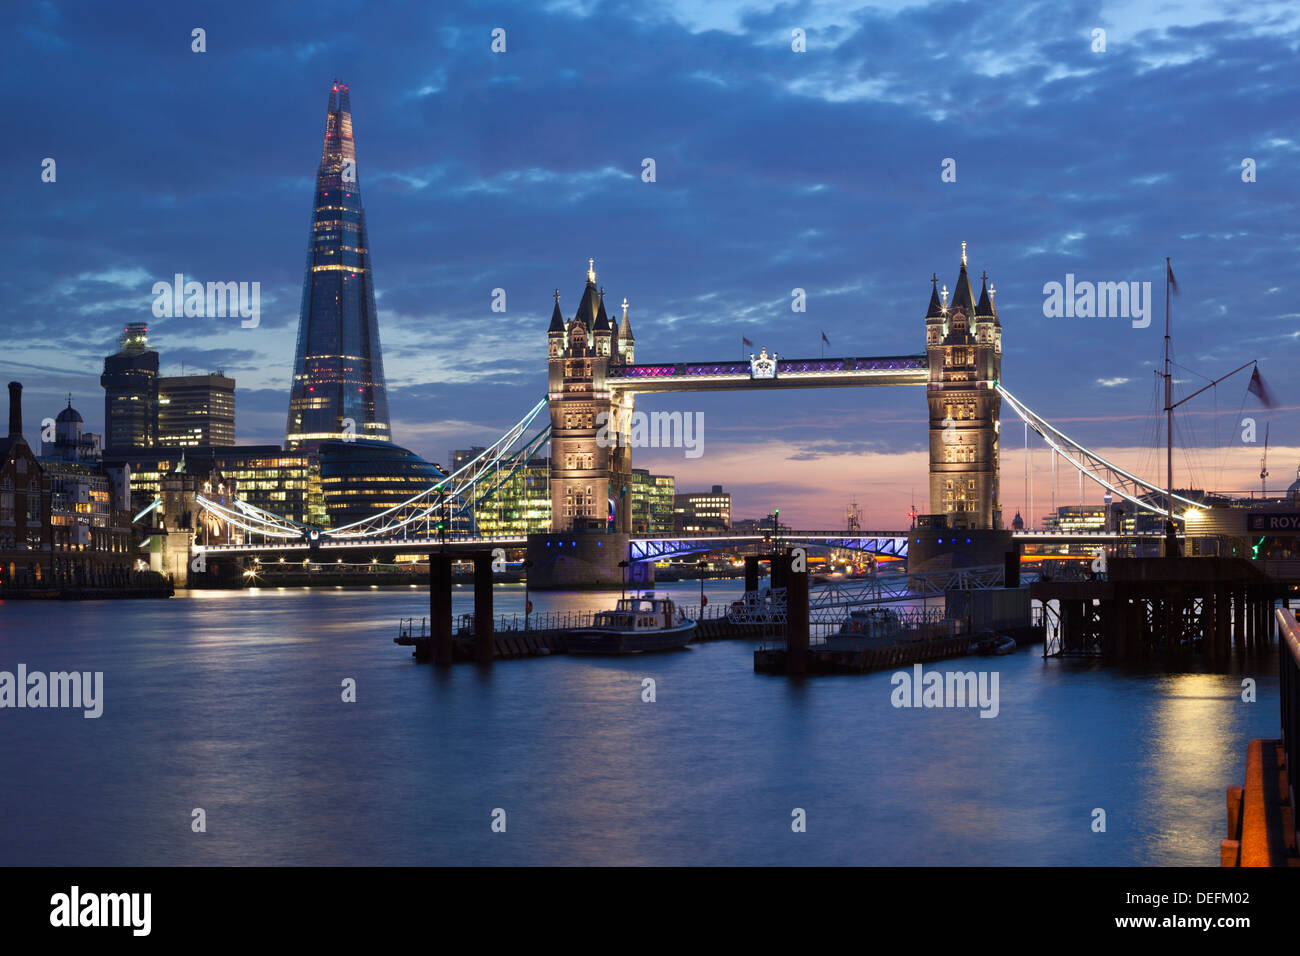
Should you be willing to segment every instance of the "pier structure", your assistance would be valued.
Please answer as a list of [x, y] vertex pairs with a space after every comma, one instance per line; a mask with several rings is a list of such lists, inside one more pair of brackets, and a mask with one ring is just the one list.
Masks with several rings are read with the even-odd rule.
[[493, 587], [492, 574], [493, 554], [491, 550], [450, 548], [429, 554], [430, 614], [428, 640], [422, 643], [415, 643], [417, 660], [431, 655], [436, 665], [450, 665], [453, 661], [452, 567], [453, 561], [468, 561], [472, 563], [474, 576], [475, 661], [481, 664], [490, 664], [493, 659], [494, 641]]
[[1117, 661], [1134, 661], [1160, 654], [1184, 651], [1199, 646], [1208, 667], [1224, 667], [1233, 651], [1256, 652], [1272, 639], [1272, 609], [1280, 589], [1276, 581], [1245, 559], [1212, 557], [1113, 559], [1105, 572], [1088, 581], [1038, 581], [1030, 585], [1030, 598], [1043, 604], [1049, 633], [1043, 655], [1094, 657]]

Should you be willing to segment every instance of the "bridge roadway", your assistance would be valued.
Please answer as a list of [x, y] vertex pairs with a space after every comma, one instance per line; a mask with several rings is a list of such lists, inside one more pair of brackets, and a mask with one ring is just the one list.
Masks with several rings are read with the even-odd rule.
[[928, 357], [920, 355], [850, 358], [786, 359], [777, 357], [772, 374], [766, 377], [756, 374], [752, 361], [628, 365], [609, 367], [605, 383], [611, 391], [637, 393], [750, 389], [912, 385], [923, 386], [929, 382]]
[[[629, 538], [629, 558], [634, 561], [651, 561], [713, 550], [720, 547], [760, 544], [812, 544], [902, 558], [908, 556], [909, 531], [856, 532], [836, 531], [799, 531], [782, 529], [779, 535], [724, 532], [691, 534], [669, 533], [634, 535]], [[335, 542], [325, 538], [310, 543], [305, 540], [260, 544], [196, 546], [194, 551], [212, 555], [318, 555], [317, 560], [339, 558], [358, 553], [373, 556], [384, 554], [436, 552], [442, 548], [520, 548], [527, 544], [527, 535], [501, 536], [350, 539]], [[1011, 533], [1014, 540], [1026, 543], [1077, 544], [1100, 544], [1141, 539], [1160, 540], [1161, 534], [1125, 534], [1110, 532], [1075, 532], [1019, 531]], [[956, 531], [953, 538], [961, 538], [962, 532]]]

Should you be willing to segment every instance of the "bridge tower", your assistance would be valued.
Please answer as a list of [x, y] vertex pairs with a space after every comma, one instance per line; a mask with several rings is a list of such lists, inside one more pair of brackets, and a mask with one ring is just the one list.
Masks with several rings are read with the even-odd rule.
[[959, 278], [949, 303], [946, 286], [941, 296], [936, 275], [932, 280], [932, 294], [926, 317], [926, 346], [929, 363], [930, 513], [946, 516], [948, 528], [999, 529], [1003, 528], [999, 493], [999, 436], [1001, 399], [993, 385], [1001, 376], [1001, 328], [987, 274], [981, 276], [983, 284], [979, 301], [975, 302], [967, 269], [966, 245], [963, 241]]
[[594, 260], [589, 260], [586, 284], [573, 318], [565, 322], [560, 309], [558, 289], [548, 332], [548, 394], [551, 423], [551, 483], [552, 531], [587, 530], [627, 533], [631, 532], [631, 451], [627, 439], [633, 404], [632, 394], [614, 396], [606, 384], [606, 370], [612, 365], [630, 364], [633, 360], [634, 341], [624, 300], [622, 321], [616, 325], [609, 320], [604, 303], [604, 290], [597, 287]]

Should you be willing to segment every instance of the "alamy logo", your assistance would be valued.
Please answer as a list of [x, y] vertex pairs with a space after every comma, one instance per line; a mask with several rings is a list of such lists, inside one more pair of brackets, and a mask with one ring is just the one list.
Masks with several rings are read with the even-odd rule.
[[1146, 328], [1151, 324], [1152, 282], [1107, 282], [1075, 281], [1074, 273], [1067, 273], [1065, 284], [1053, 281], [1043, 285], [1044, 296], [1043, 315], [1048, 318], [1070, 317], [1091, 318], [1131, 318], [1133, 328]]
[[16, 672], [0, 671], [0, 708], [80, 708], [84, 710], [83, 717], [91, 719], [100, 718], [103, 710], [103, 672], [50, 672], [28, 671], [25, 664], [19, 663]]
[[149, 936], [151, 929], [151, 893], [81, 893], [78, 886], [73, 885], [68, 893], [56, 893], [50, 899], [51, 906], [50, 925], [56, 927], [131, 927], [134, 936]]
[[596, 415], [595, 422], [599, 427], [596, 438], [597, 446], [604, 448], [616, 447], [653, 448], [684, 448], [686, 458], [697, 458], [703, 455], [704, 413], [658, 412], [646, 413], [638, 411], [630, 413], [626, 431], [614, 430], [609, 413], [602, 411]]
[[999, 712], [999, 672], [924, 672], [920, 663], [914, 665], [912, 672], [900, 671], [891, 675], [891, 684], [895, 687], [891, 694], [891, 705], [896, 708], [922, 707], [929, 708], [979, 707], [981, 718], [995, 718]]
[[260, 282], [209, 282], [205, 285], [196, 281], [185, 282], [182, 274], [174, 274], [174, 282], [160, 281], [153, 284], [152, 293], [155, 297], [152, 314], [158, 318], [189, 317], [205, 318], [242, 317], [241, 328], [256, 328], [260, 322]]

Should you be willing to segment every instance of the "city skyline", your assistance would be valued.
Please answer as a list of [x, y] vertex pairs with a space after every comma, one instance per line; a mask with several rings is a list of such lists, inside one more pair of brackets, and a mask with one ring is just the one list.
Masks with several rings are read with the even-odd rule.
[[[238, 442], [280, 441], [299, 295], [302, 170], [319, 131], [318, 92], [331, 75], [346, 75], [363, 101], [368, 214], [381, 265], [376, 295], [389, 357], [394, 440], [437, 462], [452, 448], [490, 441], [546, 388], [539, 360], [553, 288], [569, 289], [590, 255], [632, 309], [639, 361], [727, 360], [742, 355], [741, 336], [786, 356], [840, 355], [919, 354], [930, 275], [952, 276], [961, 241], [970, 241], [971, 269], [993, 276], [1006, 335], [1005, 382], [1040, 413], [1113, 459], [1153, 479], [1152, 388], [1163, 317], [1138, 330], [1125, 320], [1045, 318], [1041, 286], [1073, 274], [1094, 281], [1151, 281], [1159, 297], [1165, 254], [1181, 280], [1173, 330], [1187, 388], [1258, 357], [1285, 413], [1296, 405], [1281, 364], [1296, 343], [1284, 280], [1296, 145], [1276, 119], [1295, 81], [1264, 70], [1296, 26], [1270, 7], [1228, 24], [1207, 7], [1146, 21], [1102, 6], [1009, 45], [982, 10], [948, 26], [965, 58], [922, 44], [912, 53], [945, 70], [896, 72], [908, 36], [925, 34], [933, 8], [819, 10], [806, 22], [807, 53], [791, 52], [784, 16], [739, 4], [714, 23], [682, 9], [655, 18], [604, 10], [508, 11], [506, 53], [491, 53], [492, 22], [417, 11], [400, 38], [386, 22], [363, 23], [351, 37], [305, 37], [269, 9], [234, 31], [213, 20], [207, 53], [191, 53], [181, 21], [49, 20], [50, 12], [24, 11], [22, 29], [68, 77], [48, 90], [56, 102], [96, 68], [88, 33], [120, 37], [119, 50], [176, 43], [172, 75], [212, 128], [245, 129], [236, 149], [206, 146], [191, 123], [158, 134], [172, 151], [160, 166], [158, 144], [121, 125], [101, 131], [96, 117], [51, 184], [39, 181], [39, 156], [15, 176], [17, 227], [36, 241], [13, 249], [13, 313], [31, 315], [32, 332], [8, 355], [6, 373], [27, 383], [29, 408], [53, 416], [69, 390], [95, 432], [98, 366], [127, 321], [146, 321], [165, 367], [222, 368], [239, 381]], [[680, 489], [727, 485], [741, 517], [780, 507], [809, 526], [835, 522], [856, 495], [870, 524], [888, 528], [925, 495], [924, 404], [917, 390], [841, 390], [782, 400], [745, 394], [656, 398], [644, 407], [702, 410], [710, 442], [700, 461], [638, 448], [632, 465], [677, 475]], [[1257, 489], [1260, 447], [1239, 442], [1238, 406], [1269, 416], [1243, 400], [1244, 378], [1181, 412], [1175, 484], [1241, 490]], [[254, 329], [223, 319], [152, 319], [150, 284], [178, 272], [204, 280], [261, 281], [263, 321]], [[84, 170], [92, 164], [144, 195], [137, 218], [112, 247], [87, 239], [76, 218], [93, 202]], [[1177, 117], [1254, 62], [1260, 75], [1234, 115], [1208, 115], [1196, 140], [1178, 133]], [[1024, 509], [1018, 422], [1007, 420], [1001, 467], [1004, 518]], [[571, 51], [611, 33], [636, 53], [626, 72], [576, 67]], [[1282, 414], [1273, 423], [1272, 491], [1290, 484], [1299, 443]], [[57, 109], [18, 115], [24, 139], [60, 156]], [[276, 43], [298, 52], [292, 70], [271, 64], [258, 81], [212, 71], [255, 60]], [[134, 103], [146, 117], [168, 105], [164, 94], [136, 85]], [[1223, 327], [1247, 312], [1257, 333], [1225, 337]], [[1040, 445], [1035, 513], [1050, 498]], [[609, 132], [575, 154], [576, 127]], [[1090, 49], [1094, 25], [1110, 29], [1105, 53]], [[1258, 182], [1242, 182], [1240, 158], [1259, 162]], [[869, 147], [882, 134], [898, 145], [886, 160]], [[807, 290], [807, 313], [790, 312], [790, 291]], [[439, 51], [437, 68], [417, 53], [416, 38]], [[956, 158], [956, 182], [942, 182], [942, 160]], [[656, 159], [656, 182], [642, 181], [643, 158]], [[398, 48], [380, 55], [369, 41], [382, 35]], [[495, 288], [506, 290], [506, 312], [491, 311]], [[1077, 503], [1077, 488], [1057, 488], [1058, 503]], [[673, 48], [690, 52], [684, 64], [664, 60]], [[891, 40], [873, 60], [871, 37]], [[1135, 122], [1113, 130], [1115, 110]], [[1193, 435], [1201, 451], [1182, 458]]]

